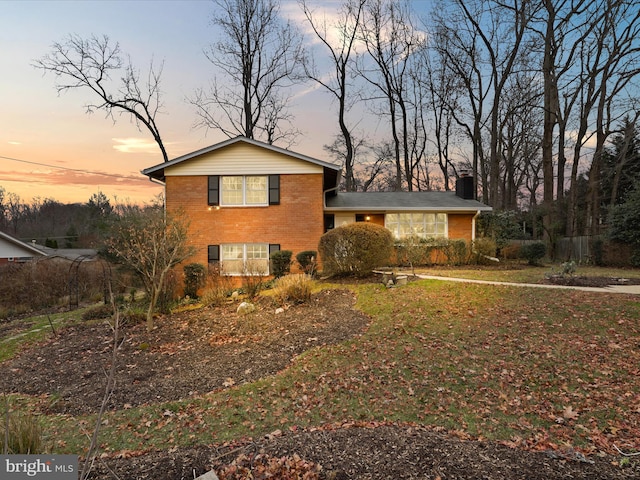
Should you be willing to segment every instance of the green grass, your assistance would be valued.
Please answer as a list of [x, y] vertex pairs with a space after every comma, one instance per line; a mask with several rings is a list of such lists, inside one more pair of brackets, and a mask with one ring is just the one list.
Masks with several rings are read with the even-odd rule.
[[20, 349], [26, 348], [55, 334], [50, 324], [52, 324], [56, 331], [66, 325], [79, 321], [84, 309], [67, 312], [48, 315], [41, 315], [12, 321], [22, 324], [24, 328], [0, 338], [0, 362], [8, 359], [15, 355]]
[[[439, 281], [419, 281], [402, 288], [388, 289], [375, 285], [358, 286], [358, 307], [373, 318], [368, 333], [339, 345], [313, 349], [298, 357], [286, 371], [262, 380], [198, 398], [107, 413], [101, 434], [101, 447], [106, 451], [137, 451], [176, 445], [207, 444], [247, 437], [258, 437], [275, 430], [352, 422], [411, 422], [456, 433], [460, 436], [494, 440], [525, 447], [578, 447], [588, 452], [605, 451], [612, 453], [612, 444], [631, 451], [640, 444], [640, 419], [636, 413], [640, 407], [640, 351], [637, 347], [640, 334], [640, 303], [633, 297], [580, 292], [450, 283]], [[88, 443], [82, 431], [92, 429], [94, 417], [46, 416], [47, 433], [55, 451], [81, 453]]]

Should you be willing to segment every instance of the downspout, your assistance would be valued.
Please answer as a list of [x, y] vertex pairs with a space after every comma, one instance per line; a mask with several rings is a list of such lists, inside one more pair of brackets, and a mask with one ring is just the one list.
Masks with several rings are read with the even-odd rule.
[[333, 187], [324, 191], [323, 192], [323, 208], [326, 209], [327, 207], [326, 201], [327, 197], [327, 195], [326, 194], [332, 191], [338, 190], [339, 188], [339, 186], [335, 186], [337, 187]]
[[478, 210], [472, 219], [472, 239], [471, 237], [472, 242], [474, 242], [476, 238], [476, 220], [479, 215], [480, 215], [481, 211], [479, 210]]

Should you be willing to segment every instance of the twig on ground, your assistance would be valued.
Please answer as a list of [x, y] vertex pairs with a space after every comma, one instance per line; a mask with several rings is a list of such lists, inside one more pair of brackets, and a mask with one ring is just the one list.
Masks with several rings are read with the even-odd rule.
[[640, 456], [640, 452], [626, 453], [621, 450], [615, 445], [613, 445], [616, 451], [620, 454], [626, 457]]
[[50, 325], [53, 332], [54, 336], [57, 336], [57, 333], [54, 327], [53, 323], [49, 314], [47, 314], [47, 317]]

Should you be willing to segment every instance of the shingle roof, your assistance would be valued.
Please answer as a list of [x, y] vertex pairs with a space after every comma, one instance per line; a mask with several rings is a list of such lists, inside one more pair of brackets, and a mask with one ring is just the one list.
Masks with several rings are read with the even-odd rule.
[[440, 212], [449, 211], [465, 211], [472, 212], [493, 210], [492, 208], [476, 200], [466, 200], [459, 197], [453, 192], [442, 192], [430, 191], [428, 192], [340, 192], [336, 196], [327, 198], [326, 205], [326, 211], [366, 211], [370, 212], [379, 211], [436, 211]]
[[46, 255], [46, 253], [42, 251], [35, 246], [29, 243], [20, 240], [4, 232], [0, 231], [0, 238], [8, 243], [12, 244], [17, 247], [21, 248], [28, 252], [41, 255]]

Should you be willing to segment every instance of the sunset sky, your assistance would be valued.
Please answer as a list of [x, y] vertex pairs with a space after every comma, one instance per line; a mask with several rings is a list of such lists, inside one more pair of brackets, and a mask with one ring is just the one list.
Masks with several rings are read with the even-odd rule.
[[[211, 1], [106, 1], [1, 1], [0, 30], [0, 185], [8, 193], [18, 194], [23, 202], [29, 203], [34, 198], [50, 198], [63, 202], [86, 202], [98, 190], [120, 201], [147, 202], [163, 190], [139, 172], [162, 161], [158, 148], [147, 131], [140, 131], [126, 116], [118, 117], [115, 124], [101, 112], [86, 114], [84, 106], [94, 99], [88, 91], [76, 90], [58, 95], [55, 89], [55, 76], [33, 67], [34, 61], [49, 53], [53, 42], [61, 42], [71, 33], [87, 39], [92, 35], [108, 35], [142, 72], [146, 71], [152, 58], [156, 64], [164, 61], [162, 80], [164, 110], [156, 119], [170, 159], [226, 139], [223, 135], [192, 128], [197, 116], [186, 100], [199, 87], [206, 87], [215, 72], [203, 52], [214, 39], [215, 31], [211, 25], [214, 5]], [[307, 87], [299, 89], [292, 105], [298, 126], [304, 133], [293, 150], [328, 161], [321, 146], [331, 142], [336, 131], [335, 108], [327, 94]], [[302, 15], [296, 3], [284, 1], [282, 10], [302, 27]]]

